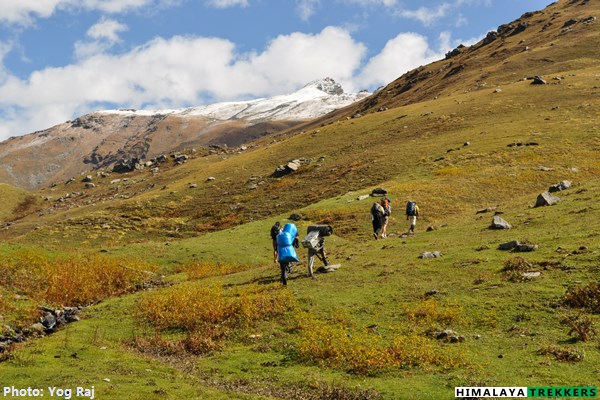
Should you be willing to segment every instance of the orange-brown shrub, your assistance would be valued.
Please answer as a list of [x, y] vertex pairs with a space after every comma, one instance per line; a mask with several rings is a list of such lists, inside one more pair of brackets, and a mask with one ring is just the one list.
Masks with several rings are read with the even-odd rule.
[[186, 331], [206, 330], [210, 326], [217, 326], [234, 328], [248, 325], [254, 321], [267, 319], [281, 315], [295, 307], [295, 302], [292, 294], [278, 285], [263, 286], [253, 285], [240, 289], [226, 289], [220, 285], [204, 286], [193, 284], [184, 284], [158, 292], [144, 294], [139, 301], [137, 308], [137, 319], [155, 326], [159, 330], [175, 329]]
[[363, 374], [373, 374], [391, 368], [400, 368], [431, 365], [440, 366], [446, 368], [453, 368], [463, 364], [462, 357], [454, 354], [449, 354], [437, 343], [424, 337], [413, 335], [408, 336], [398, 335], [390, 341], [365, 330], [349, 329], [339, 324], [333, 324], [315, 319], [305, 315], [300, 318], [299, 327], [301, 332], [297, 350], [300, 357], [308, 362], [313, 362], [322, 366], [344, 369], [354, 373]]
[[414, 323], [419, 322], [424, 323], [431, 327], [437, 324], [448, 325], [456, 322], [460, 320], [462, 311], [462, 307], [457, 303], [450, 302], [442, 303], [435, 299], [431, 298], [411, 306], [412, 307], [406, 309], [405, 312], [409, 320]]
[[86, 305], [110, 296], [118, 295], [134, 291], [142, 284], [152, 278], [152, 274], [149, 270], [155, 268], [148, 264], [138, 261], [105, 257], [98, 255], [62, 257], [50, 258], [31, 251], [25, 251], [0, 261], [0, 285], [22, 292], [38, 301], [42, 301], [57, 305], [69, 306]]

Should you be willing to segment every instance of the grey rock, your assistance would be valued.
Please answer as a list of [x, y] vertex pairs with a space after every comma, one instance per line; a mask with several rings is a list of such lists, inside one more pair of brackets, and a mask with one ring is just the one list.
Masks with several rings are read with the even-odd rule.
[[419, 258], [424, 259], [429, 259], [438, 258], [442, 257], [442, 253], [438, 251], [433, 251], [435, 252], [423, 252], [419, 257]]
[[294, 221], [298, 221], [302, 220], [304, 216], [302, 214], [294, 213], [287, 218], [290, 220]]
[[377, 188], [372, 190], [371, 196], [387, 196], [388, 192], [386, 189], [382, 188]]
[[552, 193], [561, 191], [569, 189], [572, 185], [571, 181], [565, 180], [557, 184], [550, 186], [548, 192]]
[[55, 329], [57, 325], [57, 321], [55, 316], [51, 313], [47, 313], [44, 317], [42, 317], [40, 321], [46, 330], [51, 331]]
[[539, 76], [533, 76], [535, 77], [531, 78], [532, 80], [531, 84], [534, 85], [544, 85], [548, 83], [541, 77]]
[[512, 227], [509, 223], [499, 216], [497, 215], [493, 217], [492, 223], [490, 226], [491, 229], [511, 229]]
[[519, 241], [512, 241], [504, 243], [503, 243], [498, 246], [498, 250], [512, 250], [518, 246], [521, 245]]
[[31, 324], [30, 330], [35, 333], [38, 333], [43, 334], [46, 328], [45, 327], [43, 324], [38, 322], [32, 325]]
[[534, 251], [538, 249], [538, 245], [532, 244], [519, 244], [512, 250], [515, 252], [530, 252]]
[[357, 197], [358, 202], [359, 201], [362, 201], [369, 198], [371, 196], [367, 195], [361, 195]]
[[558, 197], [553, 195], [548, 192], [544, 192], [538, 196], [534, 207], [548, 206], [553, 205], [561, 201], [562, 200]]

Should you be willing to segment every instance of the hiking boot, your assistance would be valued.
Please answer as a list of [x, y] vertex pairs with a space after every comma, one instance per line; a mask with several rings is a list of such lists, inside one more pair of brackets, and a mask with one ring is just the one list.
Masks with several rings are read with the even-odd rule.
[[377, 239], [378, 241], [378, 235], [375, 233], [373, 233], [373, 235], [376, 241]]

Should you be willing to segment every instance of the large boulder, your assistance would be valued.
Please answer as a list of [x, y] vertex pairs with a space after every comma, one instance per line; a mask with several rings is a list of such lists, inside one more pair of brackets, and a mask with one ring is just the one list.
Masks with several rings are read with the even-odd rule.
[[495, 217], [494, 215], [492, 222], [490, 226], [491, 229], [511, 229], [512, 227], [509, 223], [499, 216], [497, 214]]
[[371, 196], [387, 196], [388, 192], [386, 189], [382, 188], [376, 188], [372, 190]]
[[557, 192], [569, 189], [572, 185], [571, 181], [565, 180], [557, 184], [550, 186], [548, 191], [551, 193]]
[[553, 205], [561, 201], [562, 200], [558, 197], [553, 195], [549, 192], [545, 192], [537, 196], [537, 198], [536, 203], [534, 207], [548, 206]]

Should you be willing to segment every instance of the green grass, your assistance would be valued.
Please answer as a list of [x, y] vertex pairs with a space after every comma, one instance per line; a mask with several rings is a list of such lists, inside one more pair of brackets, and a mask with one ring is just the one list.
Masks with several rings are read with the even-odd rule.
[[[531, 52], [515, 52], [502, 63], [491, 63], [491, 48], [479, 53], [460, 85], [441, 82], [437, 98], [351, 119], [328, 120], [303, 132], [261, 139], [243, 153], [195, 158], [156, 177], [136, 172], [119, 190], [126, 198], [116, 198], [104, 184], [67, 205], [50, 203], [0, 233], [7, 243], [0, 246], [5, 258], [28, 250], [47, 258], [103, 252], [103, 257], [139, 259], [152, 265], [170, 286], [107, 300], [86, 309], [85, 319], [51, 336], [20, 345], [11, 360], [0, 363], [2, 381], [17, 386], [95, 384], [98, 398], [342, 398], [435, 399], [452, 397], [454, 386], [597, 386], [600, 369], [600, 339], [592, 334], [584, 342], [561, 321], [566, 317], [588, 320], [599, 330], [600, 317], [588, 309], [567, 307], [563, 298], [569, 289], [590, 287], [599, 280], [600, 180], [598, 125], [600, 71], [595, 60], [597, 48], [584, 42], [566, 47], [557, 22], [552, 28], [554, 47], [532, 34]], [[201, 341], [205, 333], [194, 324], [172, 327], [139, 320], [141, 299], [169, 298], [188, 288], [215, 288], [235, 305], [246, 290], [270, 286], [289, 291], [288, 311], [265, 319], [239, 322], [233, 314], [216, 324], [228, 330], [216, 347], [201, 355], [176, 349], [171, 355], [159, 354], [160, 345], [190, 338]], [[325, 241], [330, 261], [343, 265], [337, 272], [307, 278], [304, 263], [297, 266], [287, 288], [278, 288], [279, 267], [273, 263], [269, 228], [276, 221], [286, 222], [292, 212], [305, 216], [297, 223], [301, 237], [310, 223], [332, 224], [336, 234]], [[388, 239], [373, 241], [369, 211], [373, 199], [356, 200], [376, 187], [387, 188], [393, 206]], [[19, 299], [13, 287], [1, 287], [0, 313], [5, 321], [25, 320], [36, 304], [35, 298]], [[564, 179], [572, 180], [573, 188], [557, 194], [563, 201], [552, 207], [533, 208], [537, 195]], [[409, 228], [402, 209], [409, 198], [418, 201], [422, 212], [415, 235], [400, 237]], [[281, 178], [271, 177], [276, 166], [299, 156], [314, 160], [297, 173]], [[502, 270], [519, 255], [541, 276], [528, 279]], [[498, 244], [513, 240], [538, 244], [537, 251], [519, 254], [497, 250]], [[475, 212], [493, 206], [514, 227], [509, 230], [489, 230], [492, 214]], [[520, 78], [538, 73], [563, 75], [561, 82], [535, 87]], [[466, 339], [458, 344], [435, 339], [433, 333], [451, 328]], [[404, 337], [403, 350], [419, 355], [419, 363], [409, 358], [385, 358]], [[224, 274], [192, 274], [188, 268], [203, 262]], [[185, 303], [160, 315], [183, 313], [194, 321], [196, 314]], [[441, 251], [443, 257], [426, 261], [418, 258], [424, 251]], [[520, 38], [512, 36], [504, 45], [517, 48]], [[66, 188], [43, 189], [42, 195], [61, 193]], [[584, 356], [579, 362], [565, 362], [568, 356]], [[592, 23], [582, 35], [593, 34], [597, 28]], [[490, 84], [473, 89], [483, 79]]]
[[2, 204], [0, 204], [0, 223], [12, 219], [15, 214], [16, 209], [30, 196], [27, 191], [19, 188], [14, 187], [8, 184], [0, 183], [0, 197], [2, 200]]

